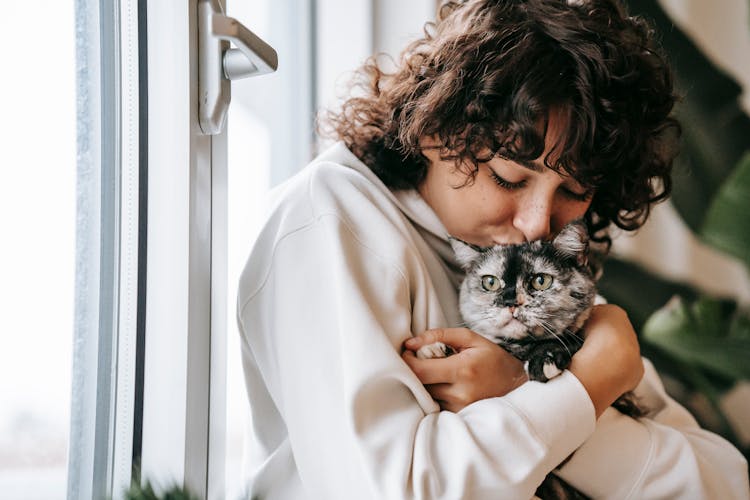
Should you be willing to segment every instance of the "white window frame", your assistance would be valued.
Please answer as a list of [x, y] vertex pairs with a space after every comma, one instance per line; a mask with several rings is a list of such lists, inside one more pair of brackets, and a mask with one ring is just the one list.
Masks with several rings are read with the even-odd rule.
[[148, 2], [148, 94], [149, 98], [148, 193], [148, 269], [142, 434], [141, 481], [149, 480], [157, 485], [182, 484], [203, 498], [221, 498], [224, 484], [223, 454], [215, 448], [224, 446], [224, 377], [226, 329], [225, 311], [226, 257], [226, 131], [214, 136], [202, 135], [197, 119], [197, 0]]
[[92, 228], [79, 228], [79, 271], [87, 276], [78, 284], [76, 336], [68, 498], [121, 498], [132, 479], [152, 482], [157, 488], [182, 484], [203, 498], [221, 498], [223, 490], [223, 453], [213, 450], [223, 446], [226, 309], [226, 133], [207, 137], [200, 132], [197, 119], [196, 22], [197, 0], [154, 2], [143, 0], [77, 0], [77, 27], [87, 33], [87, 41], [79, 46], [79, 114], [81, 150], [79, 172], [91, 195], [85, 208], [99, 224]]
[[138, 318], [139, 266], [139, 85], [137, 0], [106, 1], [78, 0], [76, 7], [78, 89], [78, 155], [79, 213], [85, 213], [85, 222], [77, 227], [76, 313], [68, 479], [68, 498], [104, 498], [121, 491], [131, 482], [135, 357]]

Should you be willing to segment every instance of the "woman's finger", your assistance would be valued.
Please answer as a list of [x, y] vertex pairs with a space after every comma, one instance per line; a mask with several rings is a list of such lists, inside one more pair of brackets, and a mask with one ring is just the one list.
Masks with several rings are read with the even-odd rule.
[[434, 400], [441, 402], [441, 404], [453, 400], [452, 388], [454, 387], [454, 384], [444, 383], [436, 383], [434, 384], [429, 384], [425, 385], [425, 387]]
[[410, 350], [405, 350], [402, 354], [403, 359], [423, 384], [451, 383], [455, 380], [456, 367], [456, 363], [453, 357], [430, 359], [421, 359], [416, 357], [415, 353]]
[[417, 336], [406, 340], [405, 345], [407, 349], [415, 351], [423, 346], [437, 342], [441, 342], [450, 346], [459, 351], [465, 348], [473, 346], [486, 339], [466, 328], [438, 328], [428, 330]]

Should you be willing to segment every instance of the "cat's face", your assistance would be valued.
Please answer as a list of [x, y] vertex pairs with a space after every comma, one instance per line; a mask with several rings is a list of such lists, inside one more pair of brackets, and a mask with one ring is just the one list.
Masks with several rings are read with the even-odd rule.
[[461, 286], [460, 305], [462, 315], [469, 328], [496, 343], [504, 337], [517, 339], [532, 335], [541, 339], [563, 333], [566, 329], [577, 330], [588, 316], [595, 294], [595, 282], [585, 264], [587, 238], [584, 223], [577, 222], [567, 226], [553, 242], [536, 242], [479, 249], [456, 240], [452, 242], [458, 258], [466, 270], [466, 276]]

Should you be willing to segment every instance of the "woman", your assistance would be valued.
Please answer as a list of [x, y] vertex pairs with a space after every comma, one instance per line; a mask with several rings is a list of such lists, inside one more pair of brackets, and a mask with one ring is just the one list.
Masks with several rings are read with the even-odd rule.
[[[520, 363], [502, 349], [460, 325], [456, 289], [462, 275], [447, 241], [448, 234], [480, 246], [550, 238], [567, 222], [584, 216], [592, 235], [604, 242], [610, 223], [629, 231], [642, 225], [652, 204], [667, 197], [679, 128], [670, 115], [674, 98], [669, 71], [644, 22], [628, 17], [614, 0], [567, 2], [556, 0], [501, 1], [472, 0], [445, 4], [435, 26], [405, 50], [396, 73], [384, 74], [371, 62], [360, 73], [369, 78], [363, 95], [351, 98], [328, 122], [340, 141], [276, 191], [267, 221], [255, 244], [240, 283], [238, 307], [246, 380], [260, 456], [251, 485], [251, 497], [275, 499], [530, 498], [547, 473], [576, 452], [556, 473], [588, 496], [615, 498], [748, 498], [747, 462], [728, 442], [699, 428], [690, 415], [667, 396], [652, 367], [641, 361], [635, 335], [625, 313], [614, 305], [598, 306], [585, 326], [586, 340], [567, 371], [545, 384], [526, 382]], [[606, 409], [619, 395], [633, 388], [653, 411], [647, 419], [635, 420]], [[412, 354], [420, 345], [440, 339], [460, 351], [447, 359], [419, 360]]]

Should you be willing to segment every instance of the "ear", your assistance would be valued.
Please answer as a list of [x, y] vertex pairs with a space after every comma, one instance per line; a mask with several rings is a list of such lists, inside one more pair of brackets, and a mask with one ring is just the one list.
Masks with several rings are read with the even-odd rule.
[[459, 263], [464, 270], [468, 270], [471, 266], [481, 254], [482, 250], [481, 248], [470, 244], [458, 239], [449, 236], [449, 241]]
[[562, 255], [568, 257], [575, 258], [578, 264], [582, 266], [587, 264], [588, 258], [588, 248], [589, 238], [587, 226], [582, 219], [576, 219], [566, 225], [554, 239], [552, 243], [556, 250]]

